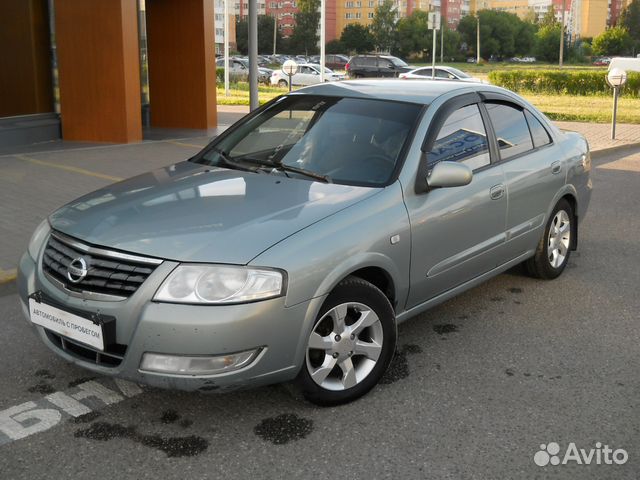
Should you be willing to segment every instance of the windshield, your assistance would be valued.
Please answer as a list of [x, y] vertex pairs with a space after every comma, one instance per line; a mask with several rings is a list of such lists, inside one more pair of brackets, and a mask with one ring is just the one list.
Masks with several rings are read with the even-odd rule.
[[[246, 166], [254, 166], [260, 161], [263, 172], [274, 173], [265, 163], [280, 164], [305, 170], [328, 177], [335, 183], [368, 186], [384, 186], [390, 181], [405, 144], [421, 110], [420, 105], [388, 101], [308, 95], [292, 95], [284, 97], [212, 144], [193, 161], [224, 167], [233, 167], [230, 163]], [[296, 173], [285, 172], [290, 176], [309, 179]]]
[[408, 67], [408, 64], [402, 60], [396, 57], [391, 57], [389, 58], [394, 65], [400, 67]]
[[456, 68], [450, 67], [448, 67], [448, 70], [453, 73], [460, 78], [471, 78], [469, 75], [462, 71]]

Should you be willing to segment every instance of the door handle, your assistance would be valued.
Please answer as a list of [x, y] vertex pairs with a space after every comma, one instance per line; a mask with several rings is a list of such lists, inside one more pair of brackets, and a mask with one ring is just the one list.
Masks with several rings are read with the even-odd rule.
[[559, 161], [556, 161], [551, 164], [551, 168], [552, 174], [556, 174], [560, 173], [561, 169], [561, 165]]
[[490, 191], [490, 195], [491, 199], [496, 200], [502, 198], [505, 192], [505, 188], [503, 184], [499, 184], [492, 187], [491, 187]]

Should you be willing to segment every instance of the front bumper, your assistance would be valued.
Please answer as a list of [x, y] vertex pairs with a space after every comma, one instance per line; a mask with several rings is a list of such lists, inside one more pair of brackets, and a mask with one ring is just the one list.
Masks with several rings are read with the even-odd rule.
[[[191, 391], [223, 391], [287, 381], [295, 377], [304, 360], [306, 337], [325, 297], [319, 297], [287, 308], [284, 297], [247, 304], [219, 306], [209, 306], [159, 303], [150, 301], [160, 284], [177, 263], [164, 261], [131, 297], [119, 302], [87, 300], [70, 296], [51, 283], [44, 275], [40, 266], [25, 252], [20, 262], [17, 284], [25, 318], [35, 328], [43, 342], [58, 355], [73, 363], [92, 371], [158, 387]], [[127, 347], [119, 364], [111, 366], [101, 364], [74, 351], [65, 350], [43, 327], [32, 324], [29, 317], [28, 296], [38, 290], [51, 300], [65, 308], [116, 317], [116, 343]], [[180, 355], [221, 355], [260, 348], [261, 352], [253, 362], [238, 370], [212, 375], [179, 375], [144, 372], [139, 370], [142, 355], [146, 352]]]

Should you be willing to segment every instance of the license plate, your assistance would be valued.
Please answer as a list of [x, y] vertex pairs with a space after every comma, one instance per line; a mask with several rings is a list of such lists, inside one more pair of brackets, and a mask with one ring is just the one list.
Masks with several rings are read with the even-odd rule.
[[104, 337], [101, 325], [96, 325], [90, 320], [71, 313], [43, 303], [30, 298], [29, 300], [30, 316], [32, 322], [56, 333], [100, 350], [104, 350]]

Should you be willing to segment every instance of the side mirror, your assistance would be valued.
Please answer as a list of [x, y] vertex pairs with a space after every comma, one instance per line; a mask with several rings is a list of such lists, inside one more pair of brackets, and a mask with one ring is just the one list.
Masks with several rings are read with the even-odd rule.
[[455, 187], [467, 185], [471, 182], [473, 175], [472, 171], [467, 165], [457, 162], [443, 161], [436, 164], [427, 176], [427, 185], [431, 188], [440, 188]]

